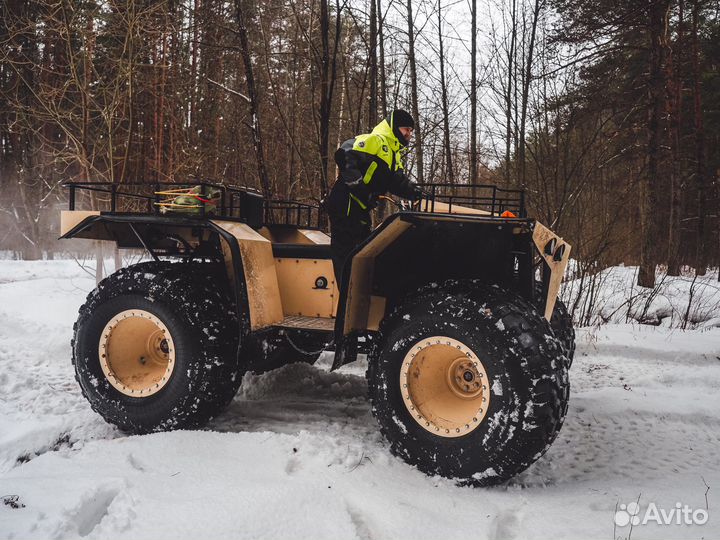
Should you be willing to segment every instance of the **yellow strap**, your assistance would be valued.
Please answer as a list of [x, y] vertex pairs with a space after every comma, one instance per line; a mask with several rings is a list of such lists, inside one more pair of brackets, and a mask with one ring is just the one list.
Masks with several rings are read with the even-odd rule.
[[367, 169], [363, 179], [364, 184], [369, 184], [377, 167], [377, 162], [373, 161], [374, 162], [371, 162]]
[[153, 204], [157, 206], [168, 207], [189, 208], [202, 208], [202, 205], [188, 205], [178, 204], [165, 202], [161, 202], [159, 203], [155, 203]]
[[[367, 210], [367, 206], [359, 199], [351, 193], [350, 194], [350, 198], [356, 202], [363, 210]], [[349, 202], [348, 209], [348, 216], [349, 214], [350, 207], [350, 203]]]
[[192, 194], [191, 192], [192, 188], [184, 188], [180, 189], [160, 191], [153, 192], [157, 195], [175, 195]]

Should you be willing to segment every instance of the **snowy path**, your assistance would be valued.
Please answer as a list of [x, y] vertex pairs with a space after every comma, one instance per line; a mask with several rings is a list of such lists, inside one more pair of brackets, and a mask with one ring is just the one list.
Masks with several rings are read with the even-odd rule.
[[[77, 309], [95, 283], [72, 262], [23, 263], [0, 260], [0, 497], [18, 495], [22, 509], [0, 503], [0, 538], [353, 538], [364, 539], [431, 538], [613, 538], [615, 506], [637, 500], [671, 510], [677, 502], [704, 509], [708, 483], [709, 521], [703, 525], [639, 525], [632, 530], [632, 538], [718, 538], [720, 530], [720, 328], [683, 332], [659, 328], [610, 325], [598, 330], [579, 332], [577, 357], [571, 372], [572, 396], [567, 421], [557, 441], [543, 458], [509, 485], [490, 489], [458, 488], [445, 479], [428, 478], [390, 455], [380, 437], [365, 397], [364, 366], [352, 365], [337, 373], [328, 373], [329, 358], [323, 357], [316, 366], [294, 365], [260, 376], [248, 375], [233, 405], [205, 431], [165, 433], [129, 438], [107, 425], [89, 409], [72, 377], [69, 340]], [[626, 539], [631, 528], [618, 526], [614, 536]]]

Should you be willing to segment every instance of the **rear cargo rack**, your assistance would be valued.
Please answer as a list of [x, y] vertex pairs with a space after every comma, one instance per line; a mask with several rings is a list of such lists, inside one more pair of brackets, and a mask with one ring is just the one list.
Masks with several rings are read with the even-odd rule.
[[[162, 214], [166, 212], [187, 217], [230, 219], [237, 219], [258, 227], [265, 224], [290, 225], [310, 229], [319, 229], [320, 205], [287, 199], [264, 199], [258, 191], [248, 188], [243, 188], [208, 182], [188, 182], [184, 183], [164, 182], [129, 182], [120, 184], [109, 182], [67, 182], [62, 185], [68, 189], [68, 210], [75, 210], [78, 205], [80, 195], [86, 192], [103, 194], [103, 200], [95, 202], [95, 206], [102, 205], [105, 211], [112, 213]], [[198, 203], [189, 207], [166, 202], [173, 197], [185, 196], [197, 197]], [[190, 195], [182, 193], [183, 187], [188, 190], [196, 188], [197, 193]], [[209, 196], [214, 193], [218, 195], [211, 200]]]

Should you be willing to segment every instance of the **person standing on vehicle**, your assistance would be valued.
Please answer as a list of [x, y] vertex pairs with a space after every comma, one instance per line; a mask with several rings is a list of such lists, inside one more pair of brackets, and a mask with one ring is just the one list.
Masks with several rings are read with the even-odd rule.
[[370, 134], [362, 134], [343, 142], [335, 153], [335, 158], [339, 171], [338, 177], [328, 197], [326, 206], [331, 226], [331, 251], [336, 282], [340, 286], [344, 262], [352, 250], [370, 235], [371, 228], [371, 210], [377, 206], [378, 197], [388, 191], [403, 198], [413, 200], [419, 198], [422, 192], [405, 174], [401, 154], [408, 145], [414, 131], [414, 121], [410, 113], [396, 108], [390, 115], [376, 126]]

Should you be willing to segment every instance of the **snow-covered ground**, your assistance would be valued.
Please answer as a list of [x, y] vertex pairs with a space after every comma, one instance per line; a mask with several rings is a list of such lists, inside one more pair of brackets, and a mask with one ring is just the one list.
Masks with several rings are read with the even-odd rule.
[[[70, 362], [70, 338], [76, 311], [95, 282], [72, 261], [18, 262], [0, 260], [0, 538], [79, 538], [283, 538], [333, 539], [544, 538], [719, 538], [720, 526], [720, 327], [682, 331], [659, 327], [611, 324], [578, 332], [578, 351], [571, 373], [572, 394], [568, 416], [558, 440], [542, 459], [507, 485], [488, 489], [458, 488], [449, 480], [427, 477], [390, 455], [377, 430], [365, 397], [364, 365], [352, 365], [335, 374], [328, 371], [331, 358], [323, 357], [316, 366], [294, 365], [260, 376], [248, 375], [233, 405], [205, 431], [163, 433], [131, 438], [118, 432], [91, 411], [75, 383]], [[639, 498], [642, 518], [649, 503], [668, 513], [678, 504], [708, 511], [706, 524], [615, 526], [615, 511]]]

